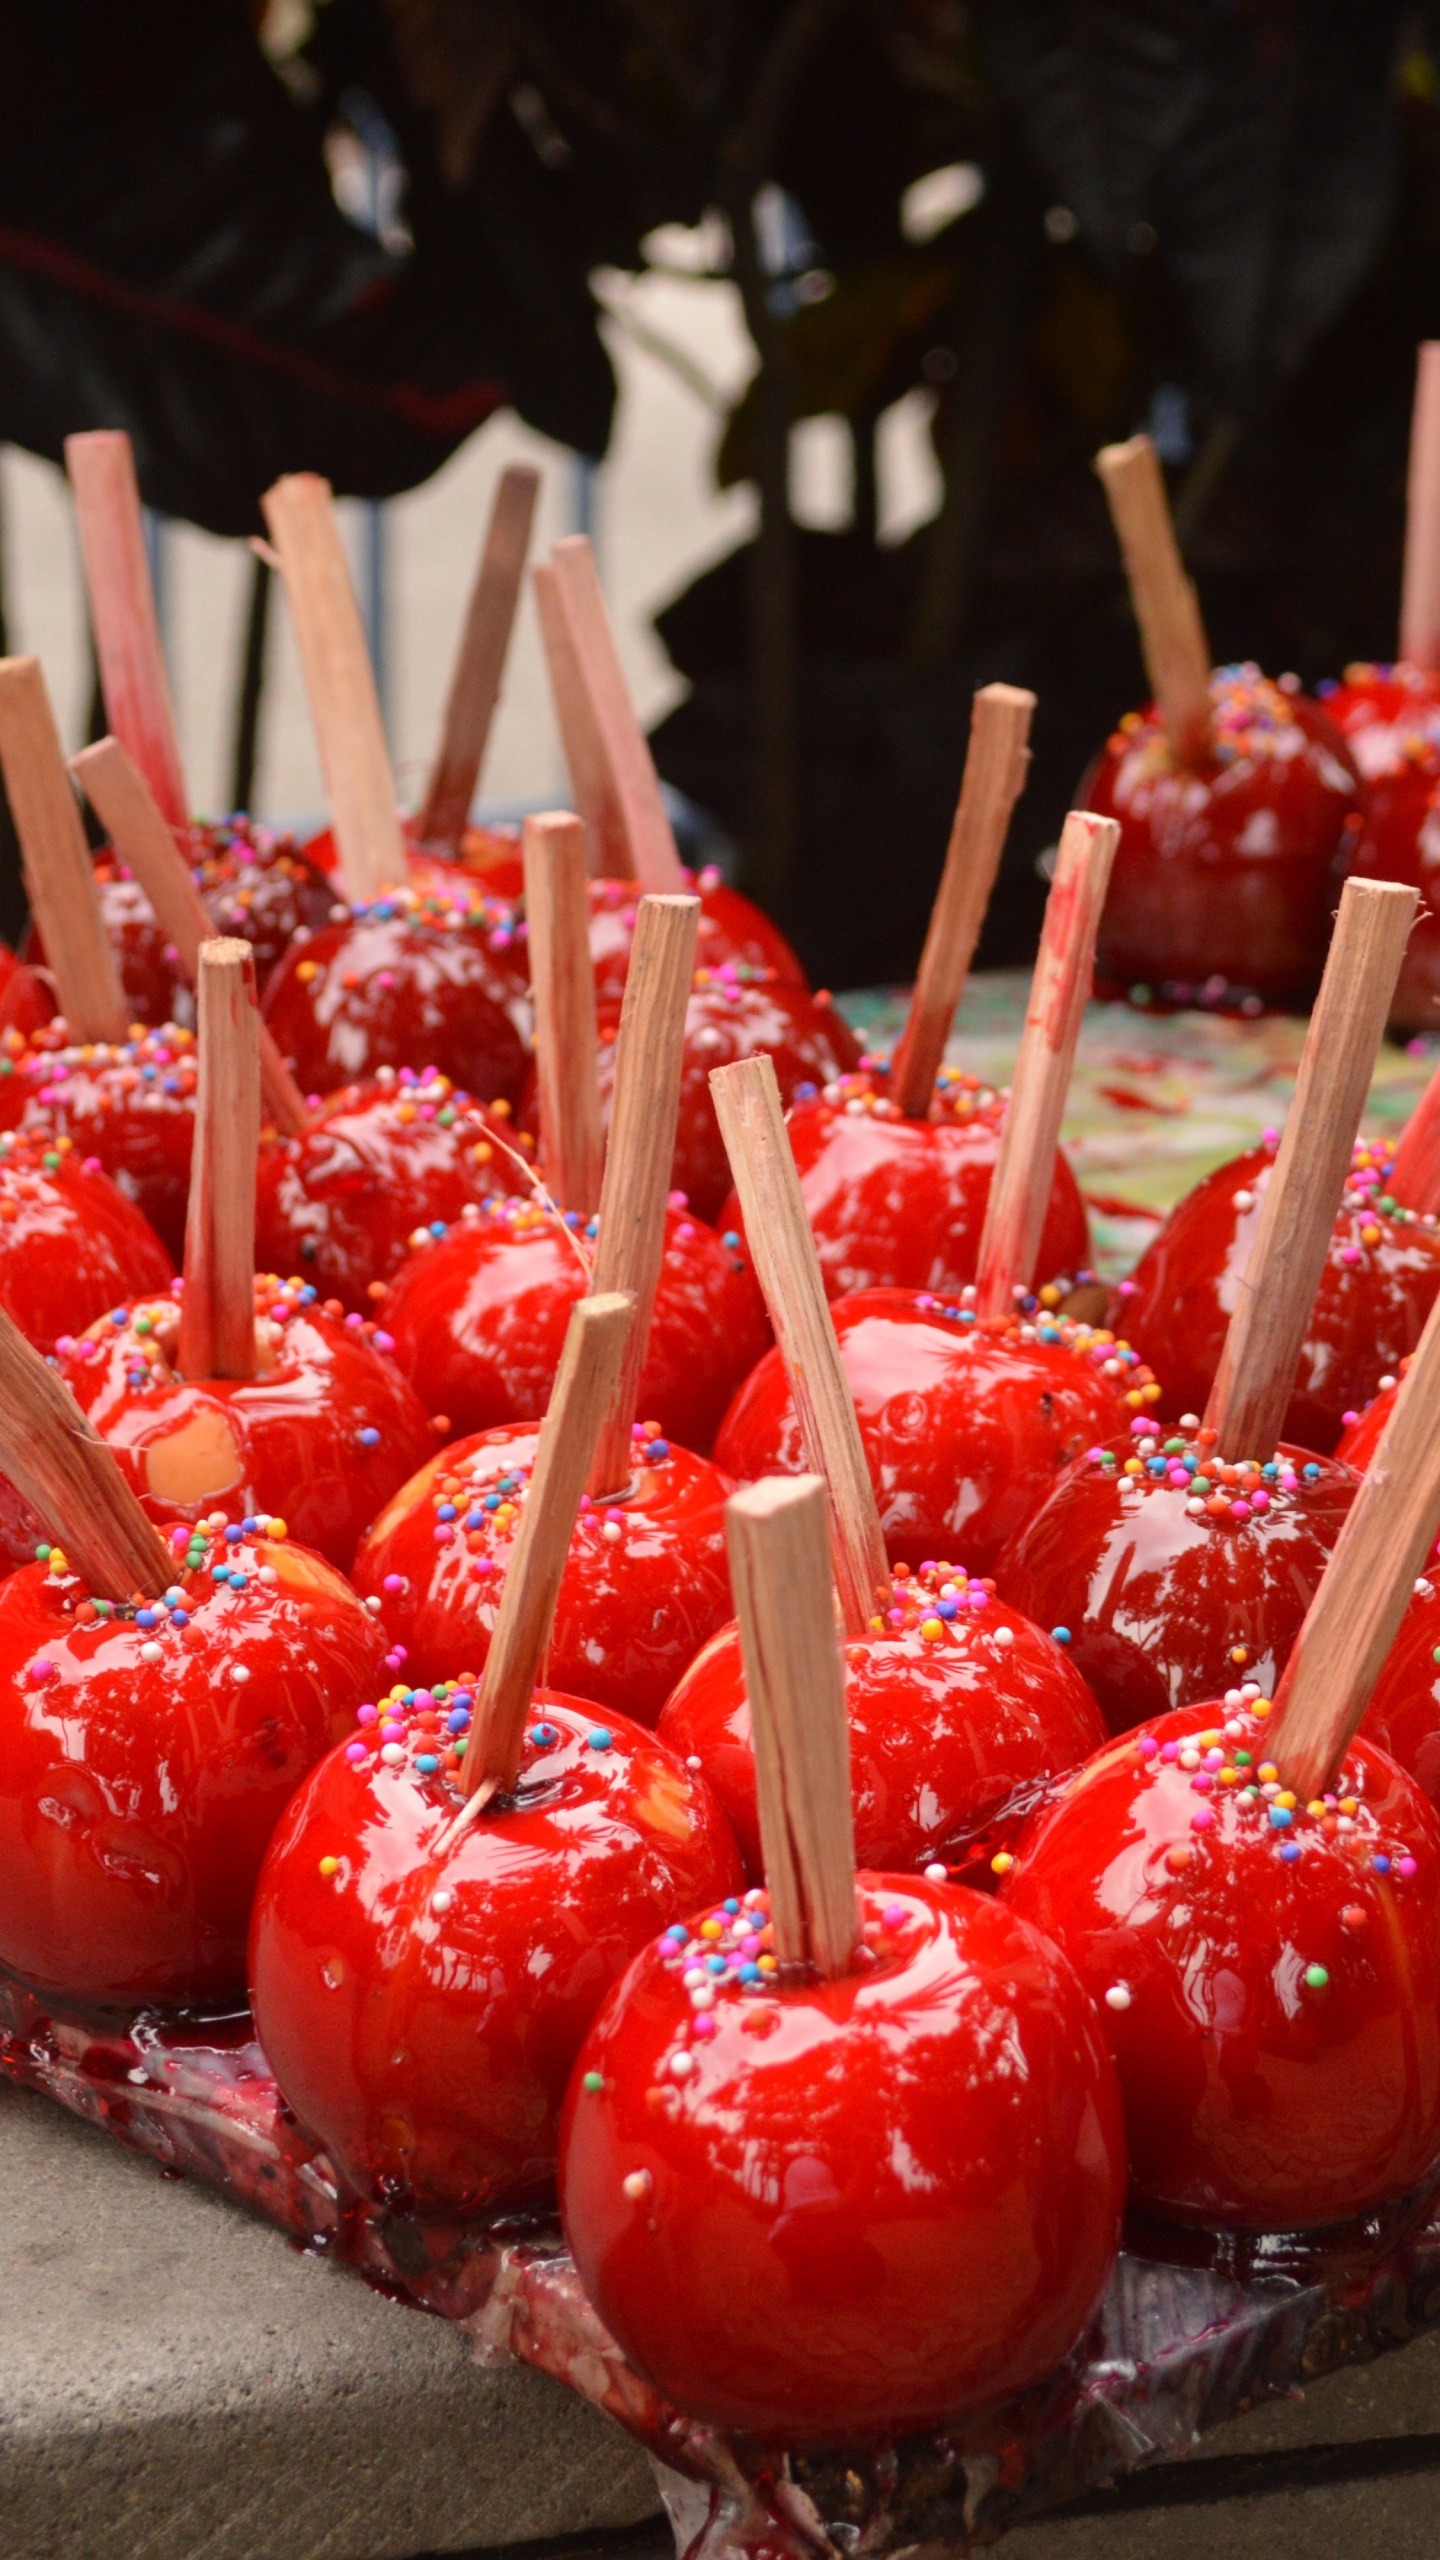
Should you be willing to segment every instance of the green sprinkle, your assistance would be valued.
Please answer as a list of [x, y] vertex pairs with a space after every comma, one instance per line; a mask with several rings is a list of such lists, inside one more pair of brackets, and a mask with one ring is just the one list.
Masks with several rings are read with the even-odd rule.
[[592, 2070], [583, 2075], [582, 2086], [585, 2091], [592, 2094], [601, 2092], [605, 2086], [603, 2076], [599, 2073]]
[[36, 1545], [35, 1552], [36, 1561], [47, 1562], [52, 1552], [51, 1546], [47, 1543]]
[[1238, 1767], [1242, 1766], [1247, 1767], [1252, 1764], [1253, 1755], [1249, 1751], [1237, 1749], [1234, 1754], [1234, 1764]]
[[1326, 1968], [1318, 1964], [1312, 1964], [1306, 1968], [1304, 1979], [1307, 1987], [1319, 1992], [1329, 1986], [1329, 1975]]

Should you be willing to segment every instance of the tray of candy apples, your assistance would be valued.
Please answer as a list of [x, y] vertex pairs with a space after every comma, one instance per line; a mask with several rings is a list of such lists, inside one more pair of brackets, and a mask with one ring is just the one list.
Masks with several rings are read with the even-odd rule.
[[1416, 916], [1415, 886], [1366, 877], [1346, 885], [1283, 1135], [1200, 1184], [1107, 1311], [1059, 1130], [1122, 824], [1104, 800], [1066, 821], [1011, 1091], [941, 1070], [1024, 765], [1031, 697], [985, 687], [918, 984], [893, 1058], [865, 1060], [759, 913], [680, 869], [583, 544], [562, 543], [535, 583], [577, 806], [501, 842], [466, 826], [530, 533], [531, 476], [501, 486], [425, 809], [401, 822], [324, 485], [283, 481], [265, 502], [307, 673], [335, 824], [307, 850], [192, 828], [164, 690], [125, 440], [100, 435], [70, 451], [113, 736], [74, 760], [109, 845], [92, 860], [35, 665], [0, 665], [0, 749], [36, 911], [35, 967], [9, 978], [0, 1169], [0, 2070], [509, 2355], [553, 2373], [622, 2423], [654, 2456], [682, 2546], [707, 2552], [963, 2546], [1164, 2453], [1252, 2401], [1440, 2321], [1440, 1600], [1424, 1569], [1440, 1524], [1440, 1086], [1390, 1152], [1358, 1144], [1360, 1114]]

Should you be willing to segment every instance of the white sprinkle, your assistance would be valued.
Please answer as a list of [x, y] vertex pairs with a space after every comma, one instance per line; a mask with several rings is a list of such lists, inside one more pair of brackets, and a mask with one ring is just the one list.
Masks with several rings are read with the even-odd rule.
[[232, 1666], [232, 1677], [239, 1684], [247, 1683], [252, 1676], [250, 1671], [245, 1665], [237, 1663]]
[[670, 2058], [670, 2074], [675, 2080], [682, 2081], [691, 2075], [695, 2067], [693, 2058], [688, 2051], [679, 2050]]
[[[432, 1912], [442, 1916], [451, 1909], [454, 1899], [452, 1889], [441, 1887], [431, 1895], [430, 1906]], [[398, 1746], [385, 1746], [387, 1750]]]
[[[370, 1595], [363, 1598], [362, 1605], [369, 1613], [378, 1614], [381, 1608], [381, 1599], [376, 1595]], [[268, 1568], [271, 1578], [274, 1579], [274, 1568]]]
[[692, 1965], [687, 1967], [682, 1976], [682, 1981], [687, 1990], [693, 1990], [701, 1986], [708, 1978], [704, 1967], [700, 1965]]
[[1005, 1625], [994, 1630], [994, 1641], [1003, 1647], [1013, 1645], [1015, 1639], [1013, 1630]]
[[693, 2010], [700, 2011], [713, 2009], [715, 1994], [711, 1983], [707, 1980], [693, 1988], [690, 1993], [690, 2002]]
[[1128, 1985], [1122, 1982], [1117, 1982], [1106, 1989], [1104, 1996], [1107, 2007], [1116, 2012], [1128, 2010], [1132, 2003], [1133, 1995]]
[[700, 1756], [692, 1754], [687, 1756], [685, 1763], [687, 1770], [698, 1772], [703, 1769], [703, 1762]]
[[608, 1522], [603, 1525], [601, 1534], [604, 1540], [613, 1543], [619, 1542], [623, 1533], [620, 1524], [613, 1522]]
[[943, 1863], [935, 1862], [926, 1866], [923, 1872], [926, 1880], [936, 1884], [949, 1882], [949, 1870]]
[[1382, 1375], [1378, 1383], [1379, 1391], [1383, 1392], [1392, 1389], [1396, 1384], [1396, 1379], [1394, 1375]]
[[395, 1767], [403, 1765], [406, 1757], [404, 1749], [400, 1744], [391, 1742], [381, 1746], [380, 1758], [386, 1766]]
[[1414, 1586], [1415, 1595], [1423, 1599], [1427, 1599], [1433, 1596], [1434, 1587], [1429, 1580], [1422, 1576], [1417, 1579]]
[[1200, 1417], [1192, 1413], [1187, 1413], [1180, 1417], [1179, 1428], [1184, 1431], [1195, 1431], [1200, 1427]]
[[1185, 1502], [1185, 1508], [1188, 1514], [1195, 1516], [1204, 1514], [1206, 1506], [1204, 1498], [1192, 1496]]
[[1249, 1211], [1255, 1204], [1255, 1194], [1248, 1190], [1237, 1190], [1233, 1196], [1233, 1205], [1242, 1212]]
[[140, 1649], [140, 1654], [142, 1661], [153, 1663], [162, 1660], [162, 1647], [156, 1642], [150, 1641], [143, 1644]]
[[278, 1581], [278, 1573], [276, 1568], [271, 1565], [267, 1564], [259, 1567], [257, 1576], [258, 1580], [267, 1585], [275, 1585]]
[[634, 2202], [642, 2202], [650, 2195], [653, 2183], [651, 2173], [644, 2168], [627, 2175], [622, 2182], [622, 2190], [626, 2197]]
[[1188, 1771], [1194, 1771], [1199, 1769], [1201, 1765], [1201, 1756], [1198, 1750], [1191, 1747], [1181, 1752], [1179, 1756], [1179, 1766]]

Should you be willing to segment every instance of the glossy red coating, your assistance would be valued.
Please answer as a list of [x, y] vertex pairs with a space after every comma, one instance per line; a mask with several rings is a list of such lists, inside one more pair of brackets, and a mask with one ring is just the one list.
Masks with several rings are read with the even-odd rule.
[[[522, 1200], [497, 1199], [472, 1216], [463, 1216], [444, 1238], [413, 1250], [380, 1303], [401, 1364], [430, 1412], [446, 1414], [455, 1434], [540, 1418], [549, 1401], [572, 1305], [589, 1285], [585, 1264], [556, 1221]], [[675, 1209], [667, 1214], [665, 1251], [639, 1390], [644, 1412], [686, 1447], [707, 1449], [732, 1394], [770, 1342], [769, 1329], [758, 1287], [745, 1259], [696, 1218]]]
[[[907, 1120], [884, 1091], [889, 1067], [869, 1065], [814, 1094], [795, 1099], [788, 1116], [789, 1134], [829, 1296], [882, 1287], [955, 1292], [975, 1280], [978, 1250], [1006, 1110], [1002, 1097], [969, 1076], [946, 1070], [935, 1090], [928, 1120]], [[1090, 1242], [1085, 1208], [1068, 1161], [1060, 1152], [1040, 1246], [1036, 1282], [1078, 1274], [1088, 1263]], [[726, 1201], [721, 1225], [741, 1225], [734, 1197]]]
[[[993, 1589], [940, 1566], [921, 1576], [900, 1574], [881, 1628], [844, 1645], [856, 1858], [862, 1866], [907, 1872], [939, 1859], [968, 1881], [989, 1883], [990, 1856], [1008, 1847], [1049, 1782], [1090, 1755], [1106, 1736], [1094, 1698], [1058, 1643], [994, 1596]], [[663, 1708], [657, 1731], [682, 1758], [697, 1756], [735, 1831], [752, 1881], [764, 1880], [750, 1714], [737, 1628], [732, 1624], [715, 1636], [685, 1672]]]
[[[732, 1179], [707, 1080], [714, 1069], [763, 1052], [772, 1056], [782, 1101], [788, 1104], [800, 1085], [827, 1082], [855, 1063], [860, 1054], [853, 1033], [829, 999], [812, 998], [802, 986], [738, 969], [736, 973], [698, 970], [687, 1013], [679, 1115], [672, 1179], [697, 1215], [713, 1222], [727, 1200]], [[603, 1107], [609, 1116], [619, 1007], [601, 1007], [599, 1067]]]
[[103, 1312], [131, 1297], [166, 1287], [174, 1276], [171, 1258], [147, 1221], [99, 1167], [86, 1164], [73, 1144], [62, 1137], [53, 1147], [41, 1139], [10, 1131], [0, 1136], [0, 1304], [38, 1349], [48, 1353], [60, 1337], [82, 1330]]
[[[1359, 1409], [1416, 1345], [1440, 1285], [1440, 1234], [1391, 1201], [1387, 1186], [1393, 1145], [1379, 1140], [1357, 1144], [1349, 1189], [1335, 1224], [1285, 1418], [1284, 1437], [1322, 1454], [1336, 1450], [1348, 1411]], [[1258, 1229], [1275, 1148], [1273, 1142], [1250, 1151], [1211, 1172], [1178, 1204], [1114, 1300], [1113, 1319], [1150, 1361], [1164, 1388], [1161, 1410], [1168, 1416], [1204, 1409]]]
[[1213, 2225], [1295, 2230], [1343, 2221], [1406, 2195], [1434, 2170], [1440, 2138], [1440, 1831], [1422, 1791], [1366, 1738], [1356, 1739], [1332, 1790], [1310, 1810], [1289, 1797], [1266, 1755], [1264, 1715], [1212, 1702], [1189, 1706], [1108, 1747], [1065, 1784], [1026, 1840], [1001, 1896], [1067, 1955], [1096, 2003], [1121, 2079], [1134, 2201], [1158, 2217]]
[[[1335, 1452], [1336, 1458], [1362, 1475], [1370, 1463], [1396, 1401], [1399, 1385], [1392, 1383], [1379, 1391], [1355, 1416], [1342, 1433]], [[1400, 1375], [1409, 1365], [1408, 1359], [1400, 1363]]]
[[[470, 875], [495, 899], [518, 902], [523, 890], [523, 865], [518, 828], [508, 825], [466, 827], [453, 854], [448, 848], [422, 845], [417, 813], [402, 813], [401, 826], [408, 853], [407, 880], [412, 883], [442, 883], [457, 872]], [[338, 872], [338, 856], [332, 829], [327, 828], [308, 840], [302, 848], [305, 858], [330, 880]]]
[[1432, 1030], [1440, 997], [1440, 700], [1440, 688], [1433, 673], [1405, 665], [1354, 665], [1348, 667], [1341, 685], [1319, 687], [1327, 713], [1344, 734], [1362, 781], [1362, 826], [1349, 866], [1352, 876], [1398, 881], [1418, 887], [1422, 900], [1397, 980], [1391, 1018], [1402, 1028]]
[[[1247, 1680], [1268, 1691], [1284, 1666], [1357, 1487], [1350, 1469], [1285, 1445], [1255, 1471], [1215, 1466], [1212, 1448], [1187, 1435], [1171, 1433], [1126, 1444], [1078, 1460], [996, 1561], [996, 1583], [1006, 1599], [1044, 1626], [1069, 1628], [1071, 1658], [1094, 1692], [1112, 1731]], [[1165, 1472], [1150, 1472], [1157, 1455]]]
[[8, 946], [0, 941], [0, 1031], [15, 1031], [24, 1039], [54, 1017], [55, 1005], [49, 986], [18, 959]]
[[623, 1714], [601, 1722], [588, 1704], [545, 1688], [536, 1692], [516, 1792], [494, 1800], [445, 1853], [436, 1846], [460, 1806], [450, 1767], [441, 1764], [452, 1715], [469, 1720], [444, 1689], [383, 1717], [318, 1766], [279, 1827], [256, 1894], [250, 1973], [256, 2026], [285, 2098], [354, 2191], [404, 2210], [462, 2219], [547, 2197], [553, 2187], [558, 2118], [570, 2069], [598, 2004], [635, 1954], [675, 1909], [740, 1889], [739, 1855], [709, 1791]]
[[[1421, 1576], [1409, 1601], [1399, 1630], [1372, 1693], [1362, 1729], [1368, 1739], [1387, 1752], [1416, 1781], [1432, 1804], [1440, 1809], [1440, 1591], [1428, 1576]], [[1431, 1555], [1429, 1573], [1440, 1573], [1440, 1560]]]
[[726, 1967], [707, 1997], [686, 1985], [716, 1940], [668, 1936], [641, 1955], [595, 2019], [572, 2080], [561, 2133], [560, 2192], [565, 2231], [590, 2301], [635, 2365], [681, 2409], [706, 2422], [784, 2442], [924, 2430], [1049, 2373], [1082, 2337], [1102, 2294], [1117, 2244], [1125, 2172], [1118, 2095], [1094, 2012], [1057, 1951], [996, 1903], [961, 1889], [863, 1873], [859, 1896], [865, 1954], [838, 1980], [748, 1981], [767, 1942], [764, 1897], [748, 1902], [719, 1941]]
[[[31, 1987], [86, 2004], [192, 2004], [244, 1994], [246, 1936], [256, 1877], [273, 1827], [306, 1771], [348, 1726], [383, 1674], [384, 1639], [347, 1584], [323, 1561], [291, 1545], [255, 1535], [232, 1544], [203, 1537], [174, 1564], [175, 1609], [158, 1600], [144, 1615], [102, 1616], [75, 1574], [32, 1563], [0, 1585], [0, 1963]], [[212, 1568], [222, 1563], [233, 1580], [216, 1582]]]
[[[686, 883], [702, 900], [697, 939], [697, 966], [715, 970], [730, 961], [765, 974], [771, 983], [807, 990], [807, 980], [798, 957], [773, 921], [749, 899], [725, 884], [716, 868], [706, 867], [697, 876], [686, 874]], [[619, 1000], [623, 993], [641, 891], [637, 881], [600, 878], [589, 883], [591, 953], [595, 968], [597, 995], [602, 1003]]]
[[1343, 739], [1322, 707], [1244, 665], [1217, 670], [1210, 681], [1216, 756], [1200, 771], [1177, 769], [1156, 707], [1128, 715], [1079, 786], [1077, 804], [1120, 820], [1121, 835], [1099, 937], [1097, 965], [1102, 974], [1177, 1002], [1250, 993], [1275, 1004], [1305, 996], [1318, 982], [1330, 933], [1338, 877], [1358, 822], [1359, 779]]
[[[1070, 1462], [1093, 1443], [1114, 1433], [1141, 1403], [1150, 1374], [1112, 1336], [1044, 1313], [1022, 1325], [980, 1325], [928, 1294], [877, 1288], [835, 1301], [832, 1315], [892, 1559], [916, 1566], [949, 1558], [987, 1574], [1003, 1542], [1024, 1527]], [[779, 1350], [768, 1352], [738, 1391], [715, 1440], [716, 1463], [739, 1480], [806, 1471], [807, 1461]]]
[[442, 895], [413, 888], [396, 891], [291, 945], [272, 976], [263, 1005], [268, 1025], [304, 1092], [326, 1093], [374, 1075], [382, 1065], [437, 1069], [484, 1101], [518, 1098], [525, 1074], [528, 1009], [523, 980], [514, 958], [513, 910], [489, 900], [457, 871], [457, 888]]
[[401, 1266], [416, 1230], [455, 1221], [464, 1207], [500, 1193], [531, 1194], [523, 1173], [505, 1151], [520, 1146], [518, 1135], [442, 1076], [384, 1069], [374, 1081], [332, 1093], [298, 1139], [269, 1135], [261, 1144], [257, 1176], [256, 1259], [261, 1268], [303, 1272], [324, 1297], [336, 1296], [346, 1309], [369, 1314], [380, 1288]]
[[197, 1056], [194, 1031], [171, 1022], [118, 1044], [73, 1042], [62, 1019], [22, 1040], [17, 1033], [0, 1035], [0, 1127], [20, 1127], [42, 1138], [71, 1141], [80, 1157], [93, 1157], [151, 1224], [176, 1263], [182, 1258], [194, 1127]]
[[[652, 1726], [681, 1672], [732, 1613], [722, 1511], [730, 1485], [712, 1466], [677, 1445], [639, 1437], [628, 1497], [617, 1503], [584, 1504], [571, 1543], [546, 1663], [554, 1684]], [[538, 1443], [538, 1426], [513, 1426], [471, 1436], [451, 1444], [395, 1496], [360, 1546], [352, 1577], [361, 1593], [380, 1597], [384, 1624], [412, 1679], [451, 1678], [462, 1664], [483, 1668]]]
[[256, 1282], [257, 1337], [269, 1362], [252, 1379], [185, 1379], [177, 1368], [181, 1289], [131, 1305], [121, 1325], [105, 1317], [61, 1352], [61, 1373], [88, 1418], [116, 1453], [133, 1488], [157, 1523], [192, 1521], [219, 1511], [230, 1521], [258, 1513], [282, 1517], [298, 1541], [348, 1571], [360, 1538], [381, 1507], [433, 1452], [436, 1437], [426, 1412], [370, 1325], [303, 1303], [302, 1289], [266, 1278]]

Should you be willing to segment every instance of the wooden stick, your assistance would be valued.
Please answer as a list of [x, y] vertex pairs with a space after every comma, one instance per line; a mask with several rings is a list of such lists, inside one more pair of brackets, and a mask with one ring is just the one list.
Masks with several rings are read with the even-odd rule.
[[541, 1166], [550, 1190], [562, 1206], [588, 1218], [599, 1204], [605, 1149], [598, 1076], [595, 983], [590, 948], [584, 826], [570, 813], [548, 813], [526, 818], [523, 839], [525, 895], [533, 997]]
[[1311, 1604], [1277, 1690], [1275, 1715], [1267, 1729], [1267, 1751], [1302, 1801], [1312, 1801], [1329, 1787], [1362, 1719], [1440, 1520], [1440, 1304], [1436, 1302], [1397, 1395], [1396, 1401]]
[[590, 545], [584, 535], [573, 535], [554, 545], [552, 560], [581, 685], [587, 695], [629, 847], [631, 869], [646, 893], [673, 894], [684, 890], [684, 878], [650, 749], [635, 713], [614, 640]]
[[1161, 469], [1150, 437], [1139, 435], [1099, 451], [1094, 464], [1104, 488], [1123, 556], [1149, 679], [1177, 761], [1184, 766], [1202, 763], [1209, 752], [1211, 733], [1209, 693], [1210, 653], [1193, 584], [1188, 578], [1176, 543]]
[[160, 637], [131, 442], [126, 432], [102, 430], [73, 434], [64, 439], [65, 461], [75, 502], [95, 646], [108, 722], [145, 778], [167, 824], [178, 830], [189, 826], [190, 808]]
[[567, 609], [553, 565], [545, 561], [535, 563], [531, 573], [556, 718], [574, 800], [587, 832], [587, 858], [592, 874], [613, 879], [634, 879], [634, 869], [623, 814], [573, 643]]
[[943, 873], [935, 900], [905, 1026], [892, 1060], [889, 1095], [908, 1117], [927, 1118], [936, 1079], [983, 924], [1015, 802], [1024, 784], [1029, 761], [1028, 737], [1037, 697], [1025, 690], [997, 682], [975, 691], [969, 745]]
[[[113, 846], [142, 888], [192, 987], [198, 982], [200, 946], [215, 937], [215, 928], [172, 829], [166, 823], [143, 776], [117, 738], [107, 737], [84, 749], [70, 760], [70, 768], [105, 828]], [[283, 1135], [299, 1135], [309, 1123], [304, 1101], [264, 1021], [258, 1025], [262, 1087], [267, 1117]]]
[[1091, 989], [1095, 942], [1119, 835], [1118, 821], [1074, 810], [1066, 818], [1050, 890], [1017, 1063], [982, 1230], [977, 1269], [977, 1309], [983, 1319], [1013, 1315], [1016, 1291], [1030, 1288], [1054, 1181], [1056, 1149], [1085, 1005]]
[[848, 1969], [859, 1937], [848, 1734], [843, 1672], [833, 1610], [825, 1487], [817, 1476], [767, 1479], [735, 1494], [726, 1505], [727, 1542], [752, 1727], [762, 1843], [776, 1956], [781, 1965], [806, 1965], [833, 1979]]
[[1261, 1217], [1205, 1414], [1222, 1459], [1269, 1458], [1280, 1435], [1300, 1352], [1349, 1169], [1354, 1140], [1418, 899], [1414, 890], [1396, 883], [1347, 880], [1322, 983], [1309, 1024], [1293, 1101], [1265, 1193]]
[[1408, 471], [1406, 528], [1398, 652], [1403, 661], [1428, 670], [1440, 669], [1440, 341], [1426, 341], [1418, 349]]
[[456, 849], [467, 824], [500, 692], [530, 538], [541, 474], [531, 465], [515, 464], [503, 471], [496, 491], [451, 684], [441, 740], [418, 825], [421, 841], [449, 850]]
[[169, 1552], [125, 1480], [112, 1450], [101, 1440], [56, 1373], [0, 1309], [0, 1466], [28, 1501], [93, 1595], [119, 1601], [139, 1592], [152, 1599], [165, 1592], [175, 1577]]
[[376, 688], [329, 483], [313, 472], [284, 475], [262, 496], [261, 504], [287, 592], [325, 778], [341, 875], [349, 898], [365, 901], [406, 880], [407, 860]]
[[699, 915], [698, 898], [657, 896], [642, 898], [634, 935], [617, 1039], [609, 1137], [601, 1196], [594, 1276], [597, 1295], [623, 1289], [635, 1297], [636, 1313], [614, 1397], [597, 1445], [589, 1489], [596, 1496], [623, 1491], [630, 1482], [639, 1381], [661, 1265]]
[[255, 1372], [254, 1243], [260, 1084], [257, 1007], [253, 951], [244, 940], [214, 937], [201, 946], [196, 987], [199, 1061], [194, 1144], [185, 1241], [185, 1284], [182, 1302], [178, 1365], [186, 1379], [251, 1377]]
[[828, 1491], [842, 1614], [850, 1637], [862, 1636], [890, 1597], [890, 1577], [878, 1507], [792, 1153], [772, 1058], [762, 1053], [711, 1071], [710, 1086], [742, 1210], [746, 1239], [769, 1311], [799, 1420], [807, 1461]]
[[627, 1293], [598, 1293], [578, 1301], [571, 1314], [557, 1377], [545, 1418], [464, 1758], [465, 1797], [511, 1789], [518, 1771], [521, 1738], [551, 1632], [559, 1588], [595, 1444], [614, 1393], [627, 1342], [635, 1327], [636, 1304]]
[[67, 1026], [75, 1040], [120, 1043], [128, 1037], [128, 1019], [116, 957], [103, 923], [89, 848], [38, 659], [0, 658], [0, 763], [20, 845], [26, 889]]
[[1394, 1163], [1390, 1190], [1402, 1205], [1418, 1215], [1440, 1214], [1440, 1068], [1435, 1070], [1401, 1134]]

